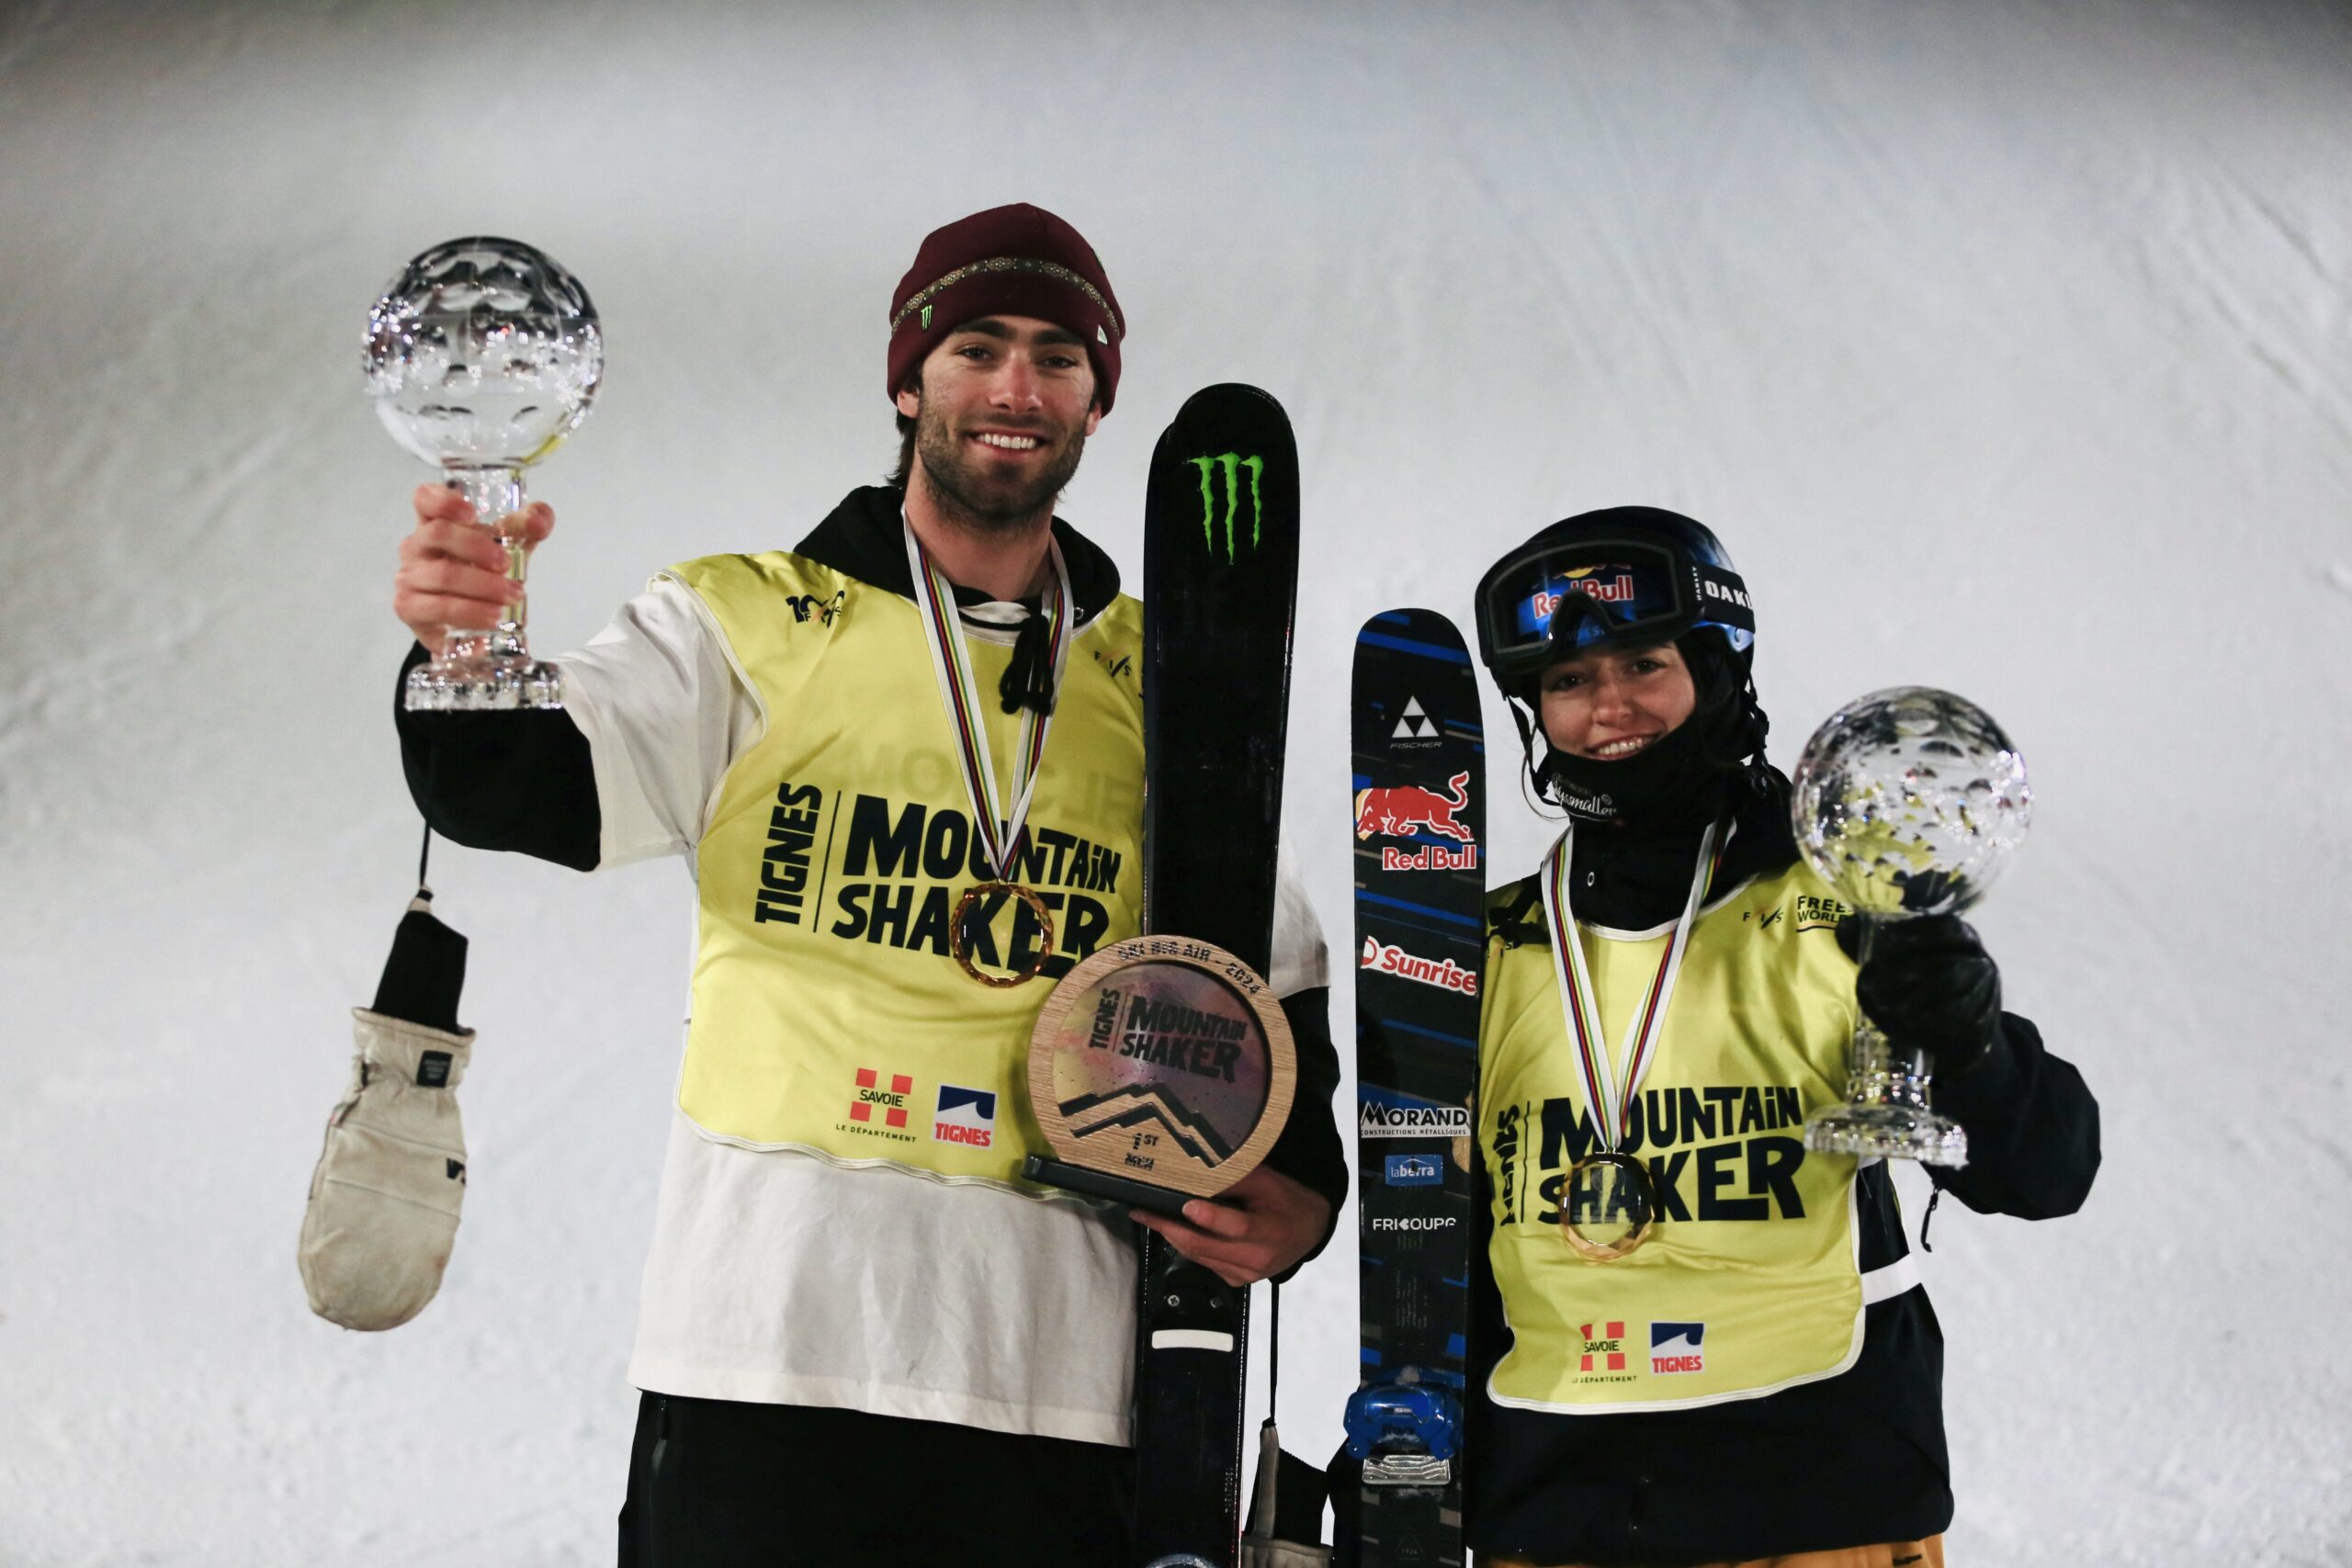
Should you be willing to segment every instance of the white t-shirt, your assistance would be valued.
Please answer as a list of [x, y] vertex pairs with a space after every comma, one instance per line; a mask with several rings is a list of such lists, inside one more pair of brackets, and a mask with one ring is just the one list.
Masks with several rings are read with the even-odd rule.
[[[673, 1110], [629, 1375], [639, 1388], [686, 1396], [832, 1407], [1113, 1445], [1129, 1444], [1136, 1260], [1124, 1213], [1061, 1197], [1030, 1197], [893, 1167], [847, 1169], [809, 1153], [752, 1150], [710, 1138]], [[584, 648], [561, 658], [567, 709], [590, 743], [601, 819], [600, 867], [676, 854], [689, 866], [730, 763], [763, 733], [761, 710], [708, 611], [684, 584], [663, 576]], [[1282, 995], [1328, 983], [1321, 931], [1286, 858], [1279, 880], [1271, 985]], [[986, 604], [963, 611], [967, 636], [1008, 642], [1023, 611]]]

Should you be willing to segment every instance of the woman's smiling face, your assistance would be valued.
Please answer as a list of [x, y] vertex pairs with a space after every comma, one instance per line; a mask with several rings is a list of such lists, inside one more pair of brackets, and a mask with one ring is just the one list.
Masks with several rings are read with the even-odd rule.
[[1594, 647], [1551, 664], [1539, 680], [1539, 716], [1553, 747], [1574, 756], [1603, 761], [1633, 757], [1681, 725], [1695, 711], [1696, 696], [1692, 676], [1678, 649], [1670, 641], [1647, 646]]

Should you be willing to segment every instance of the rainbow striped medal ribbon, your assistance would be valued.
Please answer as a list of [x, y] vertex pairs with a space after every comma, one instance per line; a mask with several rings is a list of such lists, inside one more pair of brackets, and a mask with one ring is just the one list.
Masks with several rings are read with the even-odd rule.
[[[913, 591], [948, 718], [956, 735], [956, 752], [975, 829], [987, 858], [989, 877], [960, 894], [949, 920], [950, 953], [971, 979], [994, 988], [1017, 986], [1038, 975], [1054, 948], [1055, 930], [1050, 911], [1039, 892], [1009, 878], [1026, 845], [1026, 821], [1053, 716], [1024, 707], [1009, 811], [1001, 807], [983, 714], [952, 586], [940, 575], [901, 512]], [[1035, 959], [1028, 967], [1002, 975], [984, 971], [976, 961], [967, 931], [970, 917], [977, 911], [984, 927], [1008, 895], [1025, 903], [1042, 931]], [[1051, 690], [1057, 698], [1066, 665], [1072, 597], [1067, 568], [1057, 543], [1048, 538], [1048, 554], [1054, 570], [1041, 609], [1046, 618]]]
[[1711, 824], [1702, 836], [1686, 906], [1671, 931], [1668, 950], [1628, 1029], [1623, 1044], [1624, 1081], [1621, 1094], [1605, 1042], [1595, 992], [1574, 920], [1568, 889], [1575, 827], [1571, 821], [1552, 850], [1539, 883], [1553, 943], [1554, 966], [1569, 1032], [1578, 1051], [1581, 1087], [1597, 1136], [1593, 1152], [1571, 1162], [1560, 1204], [1559, 1221], [1565, 1239], [1579, 1255], [1597, 1261], [1613, 1261], [1629, 1256], [1650, 1238], [1659, 1207], [1651, 1173], [1642, 1162], [1621, 1150], [1634, 1098], [1656, 1055], [1670, 1000], [1697, 912], [1731, 835], [1721, 824]]

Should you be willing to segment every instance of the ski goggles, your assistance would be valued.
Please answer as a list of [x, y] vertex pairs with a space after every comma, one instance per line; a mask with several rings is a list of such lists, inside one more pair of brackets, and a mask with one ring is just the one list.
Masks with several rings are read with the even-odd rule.
[[1744, 583], [1737, 574], [1652, 538], [1593, 537], [1535, 546], [1498, 564], [1481, 583], [1476, 607], [1481, 635], [1498, 675], [1531, 673], [1575, 650], [1605, 642], [1666, 642], [1702, 625], [1721, 627], [1736, 650], [1752, 646], [1755, 622]]

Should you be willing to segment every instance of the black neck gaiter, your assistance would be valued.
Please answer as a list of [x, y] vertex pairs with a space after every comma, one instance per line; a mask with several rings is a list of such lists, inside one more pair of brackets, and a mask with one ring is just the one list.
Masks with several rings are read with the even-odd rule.
[[1539, 772], [1545, 793], [1581, 822], [1669, 832], [1701, 827], [1724, 811], [1729, 776], [1711, 761], [1706, 742], [1706, 725], [1696, 716], [1628, 759], [1600, 761], [1549, 749]]

